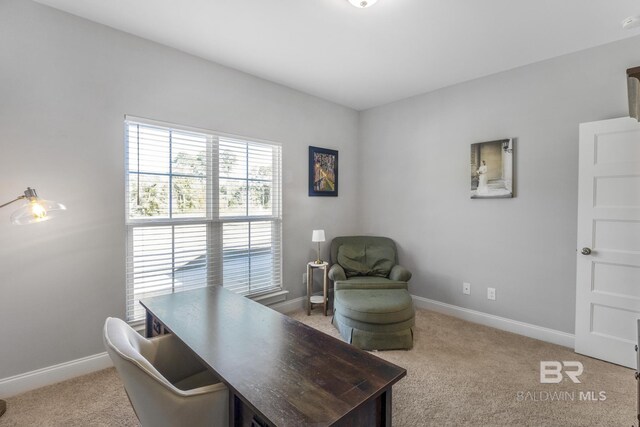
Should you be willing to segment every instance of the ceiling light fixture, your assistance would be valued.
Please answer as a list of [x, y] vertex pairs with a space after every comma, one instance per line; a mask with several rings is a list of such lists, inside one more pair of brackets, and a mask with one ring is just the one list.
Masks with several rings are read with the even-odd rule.
[[377, 2], [377, 0], [348, 0], [352, 5], [358, 8], [366, 8], [371, 6]]
[[635, 15], [637, 16], [632, 16], [628, 17], [622, 21], [622, 26], [623, 28], [628, 30], [640, 27], [640, 15]]

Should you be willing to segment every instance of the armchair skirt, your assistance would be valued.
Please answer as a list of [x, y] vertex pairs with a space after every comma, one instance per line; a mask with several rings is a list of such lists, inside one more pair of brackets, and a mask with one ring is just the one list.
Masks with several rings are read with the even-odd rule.
[[361, 349], [370, 350], [410, 349], [413, 345], [413, 336], [412, 329], [415, 315], [411, 298], [407, 290], [401, 289], [373, 289], [366, 292], [364, 298], [362, 290], [336, 290], [334, 302], [335, 308], [333, 322], [347, 342]]

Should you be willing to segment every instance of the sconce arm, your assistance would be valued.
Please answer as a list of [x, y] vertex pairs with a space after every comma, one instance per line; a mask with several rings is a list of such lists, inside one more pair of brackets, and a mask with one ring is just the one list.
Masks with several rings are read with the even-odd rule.
[[0, 205], [0, 209], [1, 208], [5, 207], [15, 202], [26, 198], [26, 196], [25, 195], [21, 195], [15, 199], [4, 204]]

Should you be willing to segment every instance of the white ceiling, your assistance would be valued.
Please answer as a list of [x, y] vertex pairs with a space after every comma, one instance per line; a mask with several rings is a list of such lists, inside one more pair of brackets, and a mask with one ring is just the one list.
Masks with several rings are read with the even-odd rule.
[[360, 110], [365, 109], [475, 78], [640, 34], [640, 30], [623, 30], [620, 23], [626, 16], [640, 14], [640, 0], [382, 0], [368, 9], [357, 9], [344, 0], [36, 0], [42, 3], [109, 26], [302, 91]]

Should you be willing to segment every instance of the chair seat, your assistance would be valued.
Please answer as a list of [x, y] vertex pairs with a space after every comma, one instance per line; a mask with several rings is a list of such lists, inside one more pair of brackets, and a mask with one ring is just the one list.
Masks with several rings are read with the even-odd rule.
[[379, 324], [388, 324], [397, 323], [409, 320], [414, 317], [414, 310], [411, 297], [407, 290], [403, 289], [372, 289], [362, 290], [346, 289], [335, 292], [334, 300], [335, 310], [340, 313], [345, 317], [361, 322]]

